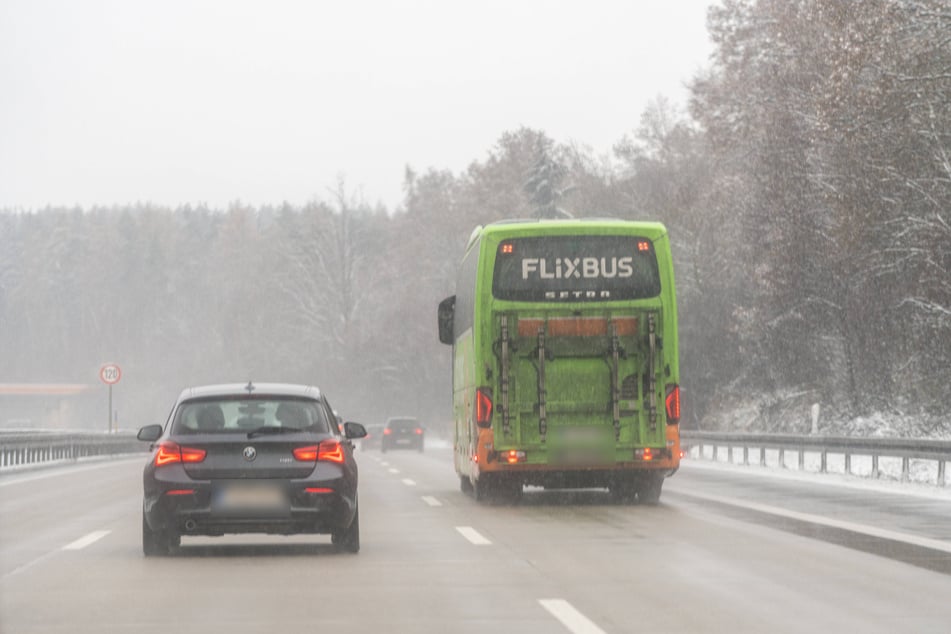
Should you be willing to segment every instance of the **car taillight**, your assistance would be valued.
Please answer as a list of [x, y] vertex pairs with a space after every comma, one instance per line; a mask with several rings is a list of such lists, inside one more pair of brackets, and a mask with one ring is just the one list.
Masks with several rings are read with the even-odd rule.
[[202, 449], [182, 447], [181, 450], [182, 461], [185, 463], [198, 463], [203, 462], [206, 456], [207, 452]]
[[423, 432], [422, 428], [415, 428], [415, 434], [418, 435], [422, 435], [423, 433]]
[[680, 394], [679, 385], [675, 384], [668, 384], [666, 387], [666, 397], [665, 401], [666, 405], [667, 421], [668, 424], [675, 424], [679, 423], [680, 417]]
[[392, 429], [388, 428], [386, 428], [383, 430], [383, 434], [386, 435], [391, 435], [392, 433]]
[[318, 458], [318, 445], [310, 445], [308, 446], [298, 447], [293, 450], [294, 458], [299, 461], [306, 462], [315, 462]]
[[338, 463], [343, 463], [345, 459], [343, 448], [341, 444], [338, 440], [333, 439], [321, 442], [318, 448], [318, 453], [317, 460], [322, 461], [328, 461]]
[[173, 463], [181, 462], [181, 456], [180, 449], [175, 443], [167, 442], [159, 444], [154, 460], [155, 467]]
[[207, 452], [202, 449], [183, 447], [171, 441], [165, 441], [159, 445], [154, 459], [154, 463], [157, 467], [175, 463], [201, 463], [205, 458]]
[[476, 396], [476, 422], [479, 427], [488, 428], [491, 424], [493, 406], [491, 388], [483, 387], [477, 389]]

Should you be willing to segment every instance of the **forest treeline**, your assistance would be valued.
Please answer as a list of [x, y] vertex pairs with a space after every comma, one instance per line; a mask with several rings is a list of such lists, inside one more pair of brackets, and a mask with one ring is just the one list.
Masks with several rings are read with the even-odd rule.
[[437, 343], [435, 304], [453, 291], [455, 266], [473, 226], [510, 217], [607, 216], [664, 221], [671, 232], [678, 284], [685, 426], [807, 431], [810, 404], [821, 403], [824, 425], [879, 413], [918, 422], [901, 433], [936, 434], [951, 398], [951, 5], [945, 0], [866, 0], [859, 4], [830, 0], [724, 1], [710, 10], [707, 25], [716, 48], [709, 64], [691, 83], [689, 109], [681, 112], [659, 96], [606, 157], [551, 139], [543, 131], [525, 128], [506, 132], [463, 172], [406, 169], [403, 203], [395, 210], [365, 203], [342, 181], [308, 205], [161, 208], [148, 204], [81, 209], [8, 210], [0, 215], [0, 382], [92, 382], [104, 360], [122, 364], [125, 411], [144, 423], [162, 419], [177, 391], [188, 384], [249, 379], [317, 383], [348, 417], [371, 422], [384, 415], [414, 413], [434, 421], [449, 418], [449, 350]]

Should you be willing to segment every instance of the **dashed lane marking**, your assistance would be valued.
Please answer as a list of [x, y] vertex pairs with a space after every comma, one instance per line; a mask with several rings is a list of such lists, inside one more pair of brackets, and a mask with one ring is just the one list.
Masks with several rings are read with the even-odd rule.
[[430, 496], [422, 496], [422, 500], [428, 505], [434, 507], [438, 507], [443, 505], [439, 500], [434, 497]]
[[566, 628], [574, 634], [607, 634], [599, 627], [575, 608], [567, 601], [563, 599], [539, 599], [539, 603], [561, 623]]
[[99, 531], [95, 531], [63, 547], [62, 550], [80, 550], [92, 544], [101, 539], [110, 533], [110, 530], [101, 530]]
[[477, 531], [474, 528], [466, 526], [460, 526], [455, 529], [474, 545], [490, 545], [492, 542]]

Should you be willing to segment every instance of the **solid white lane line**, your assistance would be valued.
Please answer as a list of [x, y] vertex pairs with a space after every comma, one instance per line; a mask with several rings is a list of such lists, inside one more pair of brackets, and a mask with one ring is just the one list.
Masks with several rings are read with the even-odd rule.
[[43, 555], [18, 567], [11, 571], [3, 575], [2, 579], [6, 579], [32, 567], [37, 564], [47, 560], [56, 555], [58, 551], [50, 551]]
[[400, 472], [399, 470], [394, 468], [390, 468], [389, 471], [389, 473], [394, 474], [399, 474]]
[[[97, 541], [112, 532], [108, 530], [104, 530], [91, 533], [61, 548], [61, 550], [79, 550]], [[51, 551], [18, 567], [3, 575], [1, 579], [6, 579], [11, 577], [53, 557], [59, 551]]]
[[[0, 474], [5, 475], [0, 483], [0, 488], [18, 484], [22, 484], [49, 478], [66, 476], [70, 477], [76, 473], [105, 468], [135, 462], [142, 462], [141, 454], [137, 454], [135, 458], [113, 459], [104, 459], [85, 466], [78, 466], [71, 461], [61, 467], [47, 467], [48, 471], [26, 475], [16, 475], [19, 469], [15, 467], [0, 469]], [[24, 465], [25, 470], [31, 469], [30, 465]]]
[[422, 496], [422, 500], [428, 505], [434, 507], [438, 507], [443, 505], [439, 500], [434, 497], [430, 496]]
[[107, 535], [112, 531], [108, 530], [99, 530], [91, 533], [63, 547], [62, 550], [79, 550], [84, 548], [99, 540]]
[[406, 485], [409, 486], [415, 486], [416, 482], [414, 480], [407, 478], [406, 478], [401, 481]]
[[456, 527], [457, 531], [473, 544], [478, 545], [490, 545], [492, 542], [477, 532], [474, 528], [466, 526]]
[[606, 634], [605, 632], [571, 605], [568, 601], [561, 599], [539, 599], [539, 603], [573, 634]]
[[849, 531], [874, 537], [896, 541], [945, 552], [951, 553], [951, 543], [940, 540], [910, 534], [826, 517], [813, 514], [799, 512], [773, 506], [750, 502], [730, 497], [706, 494], [690, 491], [682, 494], [720, 503], [805, 522]]

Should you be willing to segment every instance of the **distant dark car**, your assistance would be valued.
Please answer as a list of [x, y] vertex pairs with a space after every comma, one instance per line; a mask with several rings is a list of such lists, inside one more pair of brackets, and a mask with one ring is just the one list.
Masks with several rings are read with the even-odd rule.
[[351, 439], [365, 437], [366, 429], [358, 423], [346, 422], [344, 437], [335, 431], [337, 420], [324, 395], [315, 387], [283, 384], [254, 384], [250, 383], [189, 388], [180, 394], [165, 425], [149, 425], [139, 430], [138, 439], [152, 442], [153, 451], [144, 471], [143, 550], [146, 556], [165, 555], [180, 544], [182, 535], [218, 536], [227, 533], [269, 533], [273, 534], [330, 533], [333, 544], [348, 552], [359, 552], [358, 474]]
[[366, 428], [367, 434], [361, 441], [361, 448], [365, 450], [377, 450], [381, 449], [384, 425], [367, 425]]
[[416, 418], [410, 417], [392, 417], [387, 420], [384, 426], [381, 444], [381, 451], [385, 452], [391, 449], [403, 448], [416, 450], [420, 452], [424, 451], [424, 429]]

